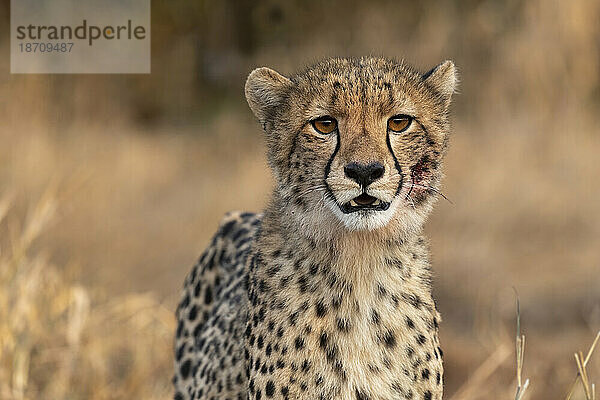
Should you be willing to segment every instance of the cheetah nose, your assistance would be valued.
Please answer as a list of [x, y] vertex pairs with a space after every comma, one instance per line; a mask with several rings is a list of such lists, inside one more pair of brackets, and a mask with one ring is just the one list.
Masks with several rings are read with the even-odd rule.
[[373, 162], [369, 164], [363, 164], [355, 162], [351, 162], [344, 167], [344, 171], [346, 176], [351, 179], [360, 184], [363, 189], [375, 181], [379, 179], [384, 175], [385, 169], [381, 163], [377, 162]]

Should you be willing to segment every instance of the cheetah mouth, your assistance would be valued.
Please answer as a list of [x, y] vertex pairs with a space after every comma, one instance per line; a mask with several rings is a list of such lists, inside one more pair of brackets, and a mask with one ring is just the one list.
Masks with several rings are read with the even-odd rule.
[[346, 203], [340, 206], [342, 212], [347, 214], [364, 210], [379, 211], [384, 211], [388, 209], [390, 205], [390, 203], [381, 200], [375, 197], [371, 196], [366, 193], [362, 193], [362, 194], [358, 196]]

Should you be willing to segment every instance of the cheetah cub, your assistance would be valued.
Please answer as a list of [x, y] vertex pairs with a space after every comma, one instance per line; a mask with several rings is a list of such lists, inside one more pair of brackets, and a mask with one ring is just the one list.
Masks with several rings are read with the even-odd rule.
[[442, 354], [438, 339], [439, 316], [431, 292], [431, 273], [426, 239], [421, 235], [422, 226], [436, 199], [442, 175], [441, 168], [449, 136], [448, 108], [457, 80], [454, 64], [447, 60], [424, 75], [402, 62], [382, 58], [328, 59], [288, 78], [268, 68], [255, 69], [248, 77], [245, 88], [246, 99], [265, 132], [269, 163], [276, 183], [269, 203], [263, 214], [232, 213], [225, 216], [213, 240], [186, 278], [177, 316], [174, 386], [176, 399], [277, 399], [344, 400], [442, 399]]

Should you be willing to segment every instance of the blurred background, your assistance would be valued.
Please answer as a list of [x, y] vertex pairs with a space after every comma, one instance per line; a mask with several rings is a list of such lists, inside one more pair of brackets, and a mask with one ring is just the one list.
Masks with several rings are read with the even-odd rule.
[[[460, 90], [453, 103], [453, 131], [443, 192], [453, 203], [441, 199], [425, 229], [431, 239], [435, 274], [435, 296], [444, 319], [440, 336], [445, 354], [446, 399], [509, 399], [515, 397], [515, 290], [521, 301], [521, 328], [527, 339], [523, 377], [531, 379], [527, 399], [565, 399], [577, 374], [574, 352], [587, 352], [600, 328], [600, 45], [600, 3], [596, 0], [541, 0], [391, 1], [159, 0], [152, 1], [152, 73], [148, 75], [15, 75], [9, 73], [9, 0], [0, 1], [0, 187], [0, 399], [161, 399], [171, 397], [173, 314], [185, 275], [208, 242], [223, 212], [236, 209], [258, 211], [263, 207], [272, 187], [260, 131], [242, 95], [245, 78], [252, 68], [267, 65], [286, 75], [323, 57], [373, 55], [404, 58], [424, 72], [446, 58], [454, 60], [461, 74]], [[600, 384], [600, 355], [598, 350], [586, 365], [591, 379]], [[585, 399], [580, 383], [572, 398]]]

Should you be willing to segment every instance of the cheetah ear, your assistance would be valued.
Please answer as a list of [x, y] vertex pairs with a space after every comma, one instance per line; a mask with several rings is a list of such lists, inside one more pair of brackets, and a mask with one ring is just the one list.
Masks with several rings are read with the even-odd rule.
[[452, 94], [455, 92], [458, 81], [457, 71], [453, 62], [448, 60], [443, 62], [422, 76], [424, 81], [424, 82], [437, 92], [447, 108], [449, 106]]
[[271, 69], [266, 67], [254, 69], [248, 76], [245, 86], [245, 95], [248, 103], [252, 111], [264, 127], [267, 119], [271, 116], [276, 107], [280, 106], [284, 100], [287, 90], [292, 84], [290, 80]]

